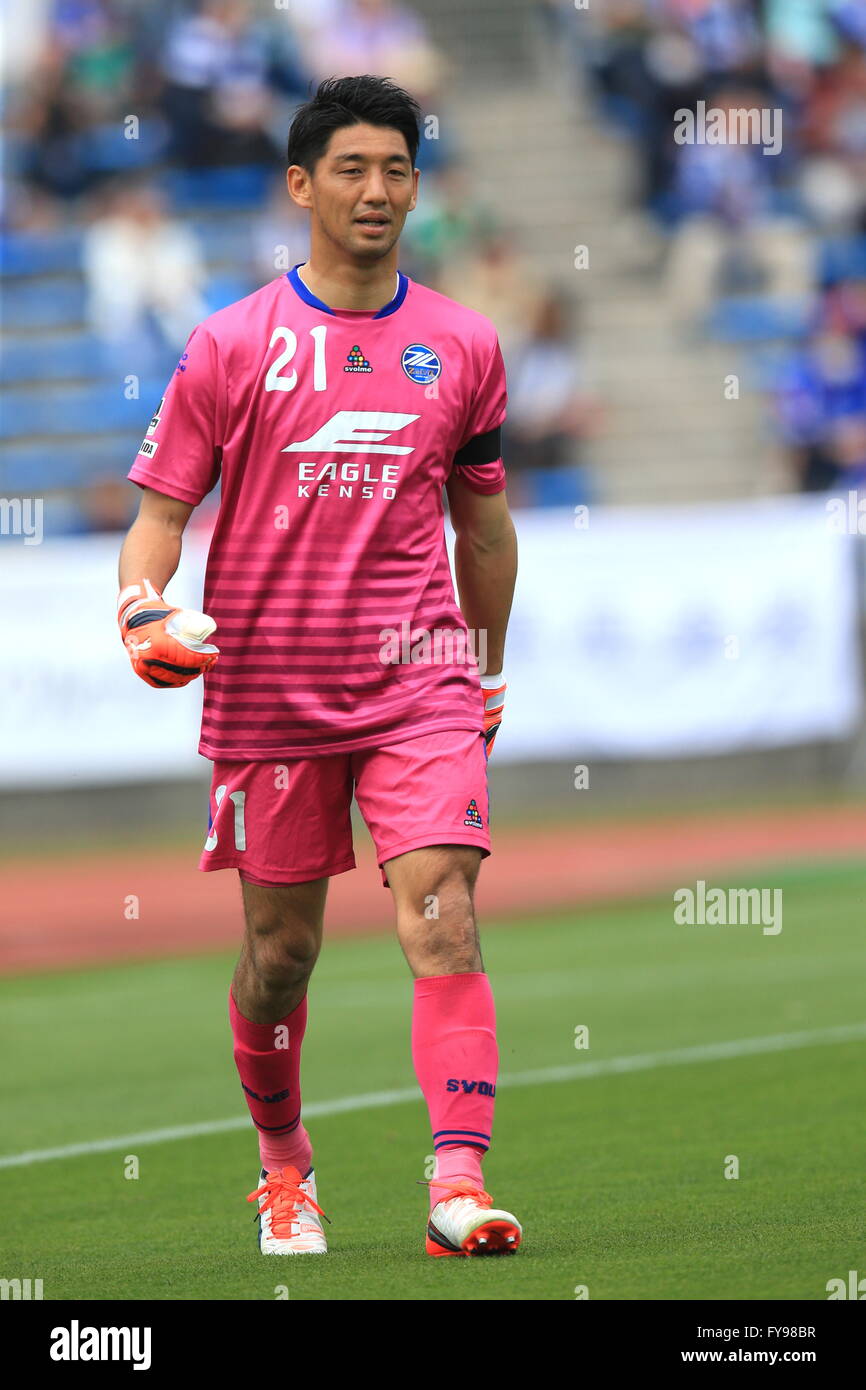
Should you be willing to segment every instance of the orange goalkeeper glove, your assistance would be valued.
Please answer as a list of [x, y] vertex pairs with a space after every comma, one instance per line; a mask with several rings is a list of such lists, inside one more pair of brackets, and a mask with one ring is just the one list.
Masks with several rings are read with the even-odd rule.
[[501, 723], [507, 686], [501, 672], [495, 675], [481, 677], [481, 682], [484, 705], [484, 732], [486, 751], [486, 757], [490, 755]]
[[206, 641], [216, 628], [216, 623], [205, 615], [191, 610], [178, 608], [166, 601], [146, 577], [141, 583], [127, 586], [118, 598], [118, 622], [134, 671], [146, 683], [157, 688], [185, 686], [200, 675], [212, 669], [218, 659], [219, 649]]

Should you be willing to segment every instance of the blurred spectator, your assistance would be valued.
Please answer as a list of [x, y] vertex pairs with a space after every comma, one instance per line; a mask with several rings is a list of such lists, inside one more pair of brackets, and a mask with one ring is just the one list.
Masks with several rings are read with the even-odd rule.
[[168, 216], [162, 196], [152, 187], [137, 185], [113, 190], [103, 214], [94, 220], [84, 236], [83, 267], [87, 284], [87, 315], [93, 331], [105, 341], [118, 344], [155, 333], [157, 343], [181, 349], [195, 324], [209, 312], [203, 295], [204, 269], [201, 250], [189, 226]]
[[841, 35], [866, 49], [866, 9], [861, 0], [828, 0], [829, 12]]
[[[51, 28], [30, 79], [11, 104], [11, 124], [21, 144], [21, 175], [35, 187], [62, 198], [75, 198], [139, 154], [142, 146], [123, 140], [122, 121], [127, 113], [149, 107], [141, 91], [139, 64], [131, 19], [108, 0], [57, 0]], [[144, 133], [148, 150], [159, 137], [148, 125]]]
[[838, 56], [838, 32], [832, 16], [834, 0], [799, 0], [793, 4], [788, 0], [765, 0], [765, 19], [768, 70], [774, 82], [785, 91], [802, 96], [807, 95], [817, 71], [828, 68]]
[[832, 68], [818, 76], [806, 106], [802, 127], [802, 140], [807, 158], [812, 155], [832, 157], [840, 171], [844, 171], [857, 198], [861, 211], [866, 205], [866, 53], [852, 44]]
[[[439, 118], [445, 101], [441, 90], [446, 69], [443, 58], [431, 40], [419, 14], [394, 0], [316, 0], [308, 14], [305, 2], [301, 0], [304, 52], [316, 80], [335, 74], [374, 73], [385, 75], [412, 92], [424, 111]], [[444, 169], [457, 155], [447, 122], [432, 128], [425, 118], [417, 158], [417, 166], [428, 173]]]
[[13, 83], [23, 75], [35, 72], [41, 56], [47, 46], [52, 0], [32, 0], [25, 6], [17, 6], [14, 25], [8, 22], [13, 0], [5, 0], [0, 7], [0, 18], [3, 22], [3, 41], [0, 45], [0, 81], [6, 91], [10, 90]]
[[[582, 444], [599, 430], [600, 404], [587, 389], [575, 350], [574, 340], [561, 294], [550, 291], [540, 299], [524, 340], [513, 347], [506, 359], [509, 399], [503, 446], [512, 500], [525, 506], [546, 500], [581, 501], [586, 484], [576, 482], [576, 469], [583, 467]], [[567, 474], [575, 494], [571, 497], [563, 485]]]
[[394, 0], [343, 0], [336, 8], [319, 14], [319, 22], [308, 33], [310, 60], [317, 80], [335, 74], [376, 73], [388, 76], [399, 85], [411, 91], [424, 109], [428, 108], [443, 76], [443, 61], [430, 39], [419, 15]]
[[[788, 300], [806, 297], [812, 285], [813, 252], [804, 219], [779, 210], [774, 196], [773, 165], [778, 156], [765, 156], [761, 145], [741, 143], [714, 144], [697, 143], [678, 146], [672, 190], [680, 221], [673, 234], [668, 269], [668, 286], [674, 312], [687, 322], [705, 314], [716, 296], [745, 291]], [[727, 115], [738, 110], [760, 108], [764, 101], [759, 91], [729, 87], [714, 94], [711, 106]]]
[[471, 254], [478, 245], [495, 233], [495, 222], [491, 213], [477, 201], [473, 184], [465, 167], [456, 162], [435, 177], [424, 180], [419, 190], [419, 203], [407, 220], [404, 236], [407, 263], [411, 260], [413, 277], [423, 280], [435, 277], [439, 270]]
[[[11, 88], [6, 115], [12, 172], [7, 226], [17, 244], [14, 294], [20, 331], [18, 372], [8, 387], [34, 393], [42, 363], [72, 400], [99, 401], [102, 388], [116, 396], [117, 372], [136, 374], [149, 390], [164, 379], [194, 325], [215, 308], [309, 257], [309, 221], [285, 193], [282, 163], [292, 103], [305, 99], [313, 80], [334, 73], [382, 72], [409, 88], [442, 129], [425, 120], [418, 162], [425, 174], [419, 207], [407, 223], [400, 268], [489, 316], [497, 327], [509, 370], [510, 409], [515, 415], [509, 473], [527, 503], [568, 500], [598, 413], [584, 382], [560, 303], [536, 283], [525, 260], [476, 196], [474, 183], [451, 144], [444, 61], [415, 5], [393, 0], [241, 0], [33, 0], [20, 11], [22, 65], [7, 67]], [[124, 527], [135, 500], [124, 481], [129, 462], [107, 437], [84, 470], [84, 482], [57, 483], [52, 513], [56, 528], [78, 532]], [[87, 460], [93, 413], [79, 412], [88, 434], [73, 434], [73, 447]], [[214, 498], [192, 524], [212, 525]], [[154, 401], [141, 401], [142, 432]], [[640, 0], [638, 30], [651, 32]], [[108, 348], [102, 357], [87, 328]]]
[[250, 0], [205, 0], [198, 13], [177, 18], [169, 30], [163, 61], [163, 107], [171, 129], [171, 157], [186, 168], [243, 164], [278, 164], [282, 151], [269, 130], [271, 96], [274, 89], [303, 96], [306, 77], [289, 45], [276, 46], [276, 30], [256, 20]]
[[822, 491], [839, 485], [854, 488], [866, 485], [866, 279], [842, 282], [827, 293], [820, 308], [815, 329], [801, 349], [791, 354], [781, 369], [774, 393], [775, 408], [783, 440], [787, 444], [796, 486], [806, 491]]
[[486, 237], [464, 257], [442, 265], [434, 287], [444, 294], [486, 315], [496, 324], [504, 356], [524, 338], [527, 324], [536, 315], [542, 293], [525, 260], [504, 233], [494, 232]]

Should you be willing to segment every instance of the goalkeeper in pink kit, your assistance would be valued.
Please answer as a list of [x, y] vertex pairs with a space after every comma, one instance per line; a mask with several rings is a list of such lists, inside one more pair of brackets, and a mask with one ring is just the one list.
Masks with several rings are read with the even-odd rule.
[[[414, 978], [412, 1058], [431, 1121], [436, 1165], [430, 1187], [426, 1251], [435, 1256], [512, 1253], [521, 1244], [521, 1224], [485, 1192], [481, 1161], [491, 1141], [498, 1062], [494, 1002], [479, 948], [472, 898], [481, 860], [489, 854], [487, 764], [504, 703], [503, 650], [516, 573], [516, 540], [505, 497], [500, 435], [506, 404], [505, 373], [496, 331], [489, 319], [407, 278], [397, 267], [398, 238], [418, 192], [419, 108], [386, 78], [363, 76], [327, 80], [298, 112], [289, 131], [287, 188], [311, 219], [311, 257], [249, 296], [212, 315], [193, 331], [128, 476], [143, 489], [140, 512], [122, 547], [118, 618], [136, 674], [157, 688], [205, 677], [200, 752], [213, 761], [209, 830], [200, 868], [238, 870], [242, 886], [246, 933], [228, 1000], [236, 1065], [259, 1141], [259, 1244], [264, 1254], [324, 1253], [327, 1248], [308, 1132], [302, 1121], [300, 1075], [309, 979], [321, 945], [328, 879], [354, 867], [350, 812], [353, 794], [371, 832], [383, 881], [392, 891], [399, 939]], [[176, 569], [188, 516], [220, 479], [221, 501], [208, 559], [202, 614], [180, 609], [162, 595]], [[456, 536], [457, 606], [445, 544], [443, 486]], [[472, 633], [486, 637], [486, 671], [472, 659]]]

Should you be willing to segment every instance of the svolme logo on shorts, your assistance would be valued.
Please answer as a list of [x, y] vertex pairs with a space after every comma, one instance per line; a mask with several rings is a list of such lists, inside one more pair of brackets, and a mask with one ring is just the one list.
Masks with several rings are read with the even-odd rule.
[[133, 1363], [133, 1370], [148, 1370], [151, 1365], [151, 1353], [152, 1331], [151, 1327], [109, 1327], [81, 1326], [78, 1320], [73, 1320], [68, 1327], [60, 1326], [51, 1329], [50, 1358], [55, 1361], [124, 1361]]

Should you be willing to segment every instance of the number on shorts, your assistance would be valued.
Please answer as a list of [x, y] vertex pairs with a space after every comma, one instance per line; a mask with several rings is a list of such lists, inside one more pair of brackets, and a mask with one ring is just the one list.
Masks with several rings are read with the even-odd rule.
[[[235, 848], [239, 851], [246, 851], [245, 819], [244, 821], [245, 791], [235, 791], [228, 794], [234, 806], [234, 832]], [[213, 851], [219, 842], [215, 826], [212, 826], [204, 847], [206, 851]], [[215, 789], [215, 803], [218, 811], [227, 791], [227, 785], [222, 784]]]

